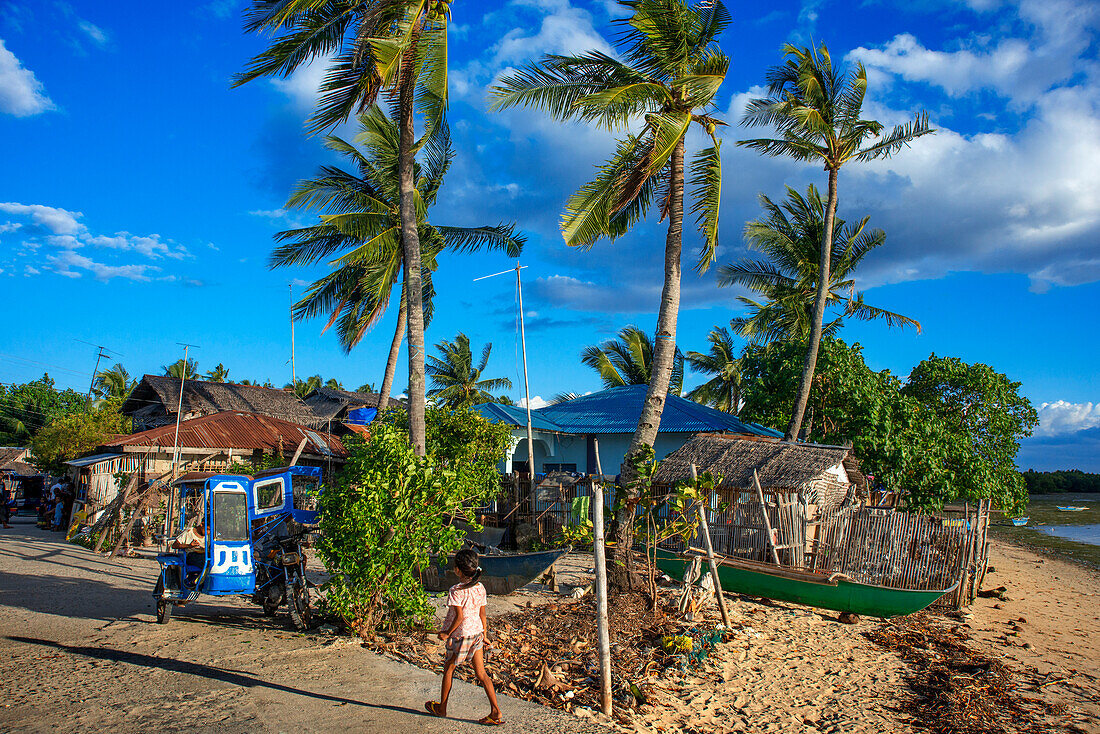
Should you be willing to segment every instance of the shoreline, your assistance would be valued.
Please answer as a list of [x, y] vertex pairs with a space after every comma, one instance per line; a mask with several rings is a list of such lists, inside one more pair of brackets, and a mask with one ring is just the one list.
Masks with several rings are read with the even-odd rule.
[[[1057, 547], [1030, 542], [1002, 531], [1002, 526], [990, 526], [991, 541], [1019, 548], [1038, 555], [1042, 555], [1054, 560], [1060, 560], [1084, 569], [1100, 577], [1100, 564], [1089, 559], [1067, 554]], [[1070, 541], [1059, 539], [1063, 543], [1072, 543], [1090, 548], [1096, 547], [1077, 541]]]

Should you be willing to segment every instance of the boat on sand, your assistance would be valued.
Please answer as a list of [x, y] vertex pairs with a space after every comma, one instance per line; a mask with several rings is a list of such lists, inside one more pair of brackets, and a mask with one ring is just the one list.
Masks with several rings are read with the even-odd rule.
[[[569, 552], [571, 547], [566, 547], [529, 553], [507, 553], [481, 556], [480, 563], [482, 570], [481, 582], [489, 594], [506, 595], [534, 581], [543, 574], [562, 556]], [[433, 556], [429, 565], [421, 571], [421, 582], [426, 590], [434, 592], [446, 591], [459, 581], [453, 567], [453, 555], [443, 562]]]
[[[802, 604], [813, 607], [883, 618], [907, 615], [924, 609], [955, 588], [954, 586], [941, 590], [901, 589], [856, 582], [842, 574], [832, 574], [782, 567], [760, 562], [722, 556], [716, 556], [720, 581], [724, 591]], [[685, 566], [692, 556], [659, 549], [657, 553], [657, 565], [665, 573], [674, 578], [682, 578]]]
[[1019, 527], [1026, 526], [1030, 518], [1026, 516], [1024, 517], [1019, 517], [1011, 518], [1011, 521], [1014, 526]]

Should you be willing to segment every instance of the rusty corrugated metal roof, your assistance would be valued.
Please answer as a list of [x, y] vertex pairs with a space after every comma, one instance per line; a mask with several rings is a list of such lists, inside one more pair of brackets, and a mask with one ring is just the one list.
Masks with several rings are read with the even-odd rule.
[[[307, 455], [343, 458], [348, 454], [340, 439], [330, 434], [269, 416], [235, 411], [227, 411], [203, 416], [180, 422], [178, 445], [187, 448], [230, 449], [293, 452], [303, 438], [309, 439], [302, 453]], [[171, 424], [123, 437], [108, 443], [109, 448], [136, 447], [173, 447], [175, 439], [175, 425]]]

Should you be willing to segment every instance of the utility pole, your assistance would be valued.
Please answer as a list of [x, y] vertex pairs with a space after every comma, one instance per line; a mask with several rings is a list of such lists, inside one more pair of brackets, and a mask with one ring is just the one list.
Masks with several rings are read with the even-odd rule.
[[295, 354], [295, 343], [294, 314], [293, 283], [288, 284], [290, 296], [290, 324], [291, 346], [291, 359], [292, 379], [291, 384], [293, 390], [297, 388]]
[[[530, 478], [530, 495], [533, 501], [535, 494], [535, 471], [533, 445], [533, 436], [529, 387], [527, 361], [521, 278], [520, 271], [528, 266], [521, 266], [518, 261], [514, 269], [516, 275], [522, 357], [525, 396], [528, 467]], [[475, 278], [474, 282], [504, 274], [511, 271], [502, 271], [491, 275]]]
[[88, 393], [87, 402], [89, 406], [90, 404], [101, 359], [106, 358], [110, 360], [109, 355], [105, 354], [103, 347], [99, 347], [97, 357], [95, 368], [94, 368]]
[[[180, 377], [181, 378], [180, 391], [177, 407], [177, 417], [174, 436], [172, 470], [172, 484], [177, 479], [179, 452], [178, 439], [182, 413], [183, 396], [188, 364], [188, 354], [191, 347], [199, 348], [197, 344], [177, 343], [185, 348]], [[165, 542], [167, 544], [170, 520], [172, 512], [173, 496], [174, 492], [170, 491], [168, 495], [168, 507], [166, 513], [164, 530]]]

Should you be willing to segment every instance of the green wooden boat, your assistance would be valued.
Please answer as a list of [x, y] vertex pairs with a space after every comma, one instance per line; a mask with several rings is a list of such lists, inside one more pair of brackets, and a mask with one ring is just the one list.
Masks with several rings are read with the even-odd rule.
[[[813, 607], [883, 618], [906, 615], [922, 610], [953, 589], [931, 590], [900, 589], [855, 582], [839, 574], [829, 574], [782, 567], [749, 560], [717, 556], [719, 576], [723, 590], [747, 595], [802, 604]], [[690, 561], [690, 557], [658, 549], [657, 554], [657, 566], [671, 578], [682, 578], [686, 564]], [[706, 572], [705, 558], [703, 567]]]

